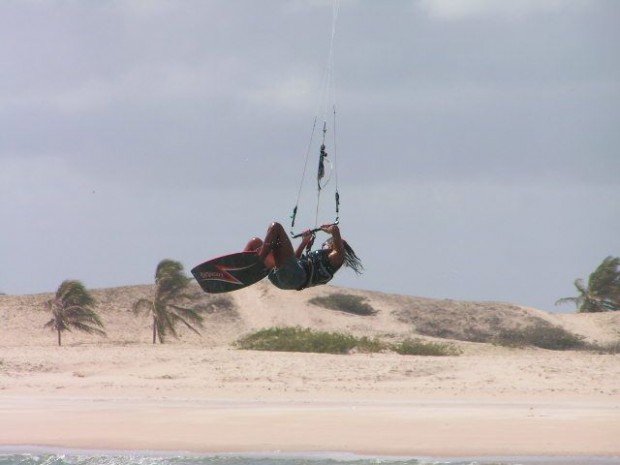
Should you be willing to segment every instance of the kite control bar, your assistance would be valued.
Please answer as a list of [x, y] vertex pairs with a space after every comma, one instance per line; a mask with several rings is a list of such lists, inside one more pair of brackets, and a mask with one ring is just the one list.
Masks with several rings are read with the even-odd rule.
[[[308, 233], [313, 234], [317, 232], [322, 230], [322, 227], [318, 227], [313, 229], [296, 234], [295, 234], [291, 231], [292, 238], [298, 238], [303, 236]], [[339, 224], [339, 220], [334, 221], [336, 222], [329, 224], [334, 226]]]

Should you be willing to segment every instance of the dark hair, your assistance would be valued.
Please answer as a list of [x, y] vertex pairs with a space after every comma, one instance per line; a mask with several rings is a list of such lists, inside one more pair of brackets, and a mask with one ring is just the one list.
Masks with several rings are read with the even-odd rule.
[[[356, 254], [352, 248], [346, 240], [342, 240], [344, 248], [344, 260], [343, 264], [348, 267], [352, 269], [355, 273], [359, 275], [363, 272], [364, 268], [360, 258]], [[331, 246], [333, 242], [333, 238], [329, 237], [324, 243]]]
[[345, 254], [344, 265], [354, 270], [356, 274], [361, 275], [364, 269], [363, 265], [360, 259], [352, 248], [347, 242], [343, 240], [343, 244], [345, 249]]

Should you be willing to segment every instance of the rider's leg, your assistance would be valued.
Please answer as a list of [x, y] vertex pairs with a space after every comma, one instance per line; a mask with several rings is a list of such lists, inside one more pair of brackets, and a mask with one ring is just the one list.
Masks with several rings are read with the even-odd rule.
[[243, 251], [246, 252], [258, 252], [261, 247], [262, 247], [263, 243], [262, 239], [258, 238], [259, 237], [254, 237], [248, 242]]
[[280, 267], [288, 259], [296, 256], [291, 242], [286, 232], [280, 223], [274, 222], [269, 227], [263, 243], [258, 253], [260, 258], [267, 264], [267, 256], [271, 253], [273, 256], [275, 267]]

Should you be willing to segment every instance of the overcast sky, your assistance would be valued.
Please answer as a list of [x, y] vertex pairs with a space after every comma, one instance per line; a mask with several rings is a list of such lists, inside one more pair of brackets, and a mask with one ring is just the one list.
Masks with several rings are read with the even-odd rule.
[[[80, 279], [90, 288], [151, 283], [156, 264], [165, 257], [180, 260], [188, 270], [208, 258], [240, 250], [251, 235], [262, 235], [271, 220], [287, 223], [295, 200], [329, 49], [332, 9], [330, 0], [96, 1], [7, 0], [0, 3], [0, 292], [17, 294], [54, 291], [63, 279]], [[358, 278], [350, 269], [337, 273], [335, 285], [438, 298], [505, 301], [553, 311], [573, 311], [553, 306], [557, 298], [574, 295], [573, 279], [587, 276], [608, 255], [620, 256], [620, 2], [613, 0], [342, 0], [337, 26], [334, 67], [338, 121], [337, 146], [342, 231], [363, 261], [367, 272]], [[300, 204], [300, 227], [313, 226], [314, 193], [310, 179]], [[322, 220], [333, 220], [332, 198], [326, 197]]]

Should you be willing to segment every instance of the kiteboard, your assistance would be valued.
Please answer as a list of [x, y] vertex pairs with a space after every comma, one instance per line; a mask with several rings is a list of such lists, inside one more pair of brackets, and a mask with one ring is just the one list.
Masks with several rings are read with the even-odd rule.
[[193, 268], [191, 272], [203, 290], [208, 293], [219, 293], [228, 292], [244, 288], [261, 280], [268, 275], [269, 271], [255, 252], [241, 252], [219, 257], [205, 262]]

